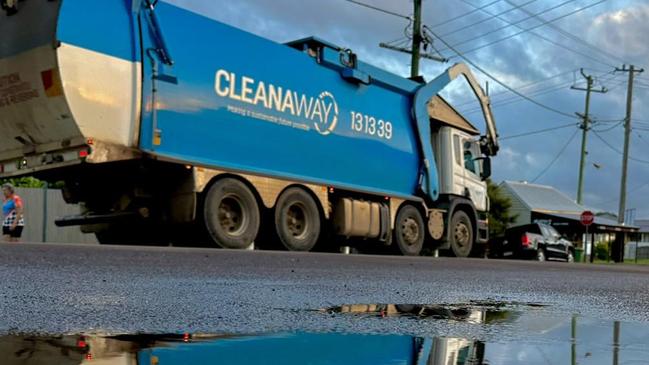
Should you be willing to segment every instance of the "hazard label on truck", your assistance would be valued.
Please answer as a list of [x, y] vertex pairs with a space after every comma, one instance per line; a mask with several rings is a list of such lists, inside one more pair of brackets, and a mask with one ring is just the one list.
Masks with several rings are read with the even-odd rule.
[[26, 102], [33, 99], [38, 98], [39, 94], [37, 90], [33, 88], [31, 82], [23, 81], [19, 73], [11, 73], [13, 74], [0, 75], [0, 107], [5, 107]]

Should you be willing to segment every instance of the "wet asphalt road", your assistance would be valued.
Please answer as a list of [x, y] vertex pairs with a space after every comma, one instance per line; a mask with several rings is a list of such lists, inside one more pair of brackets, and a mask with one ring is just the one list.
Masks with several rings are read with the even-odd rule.
[[402, 333], [427, 336], [431, 333], [476, 338], [516, 339], [526, 328], [488, 327], [442, 321], [419, 321], [406, 318], [388, 318], [335, 315], [317, 311], [324, 307], [360, 303], [403, 303], [438, 304], [465, 303], [474, 300], [546, 304], [541, 309], [522, 306], [517, 309], [542, 318], [567, 317], [576, 314], [584, 317], [631, 322], [649, 322], [649, 267], [613, 266], [472, 259], [425, 258], [249, 251], [244, 252], [206, 249], [117, 247], [78, 245], [31, 244], [9, 245], [0, 244], [0, 333], [172, 333], [185, 332], [228, 333], [256, 333], [294, 330], [387, 333]]

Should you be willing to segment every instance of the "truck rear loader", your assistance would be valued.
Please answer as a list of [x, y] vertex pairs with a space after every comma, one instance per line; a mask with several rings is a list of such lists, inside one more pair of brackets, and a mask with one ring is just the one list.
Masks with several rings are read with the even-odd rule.
[[[82, 205], [81, 214], [57, 220], [60, 226], [79, 225], [84, 232], [94, 232], [101, 243], [143, 244], [155, 242], [193, 240], [195, 232], [204, 232], [213, 246], [242, 249], [265, 240], [259, 230], [269, 226], [288, 250], [309, 251], [318, 243], [361, 241], [391, 248], [405, 255], [418, 255], [425, 245], [448, 250], [457, 256], [467, 256], [488, 238], [487, 221], [488, 201], [485, 182], [490, 173], [490, 159], [498, 150], [497, 134], [487, 97], [466, 66], [456, 64], [430, 82], [403, 78], [362, 62], [353, 51], [313, 37], [281, 45], [163, 1], [137, 0], [34, 0], [3, 1], [0, 17], [0, 178], [30, 175], [50, 181], [65, 181], [65, 201]], [[464, 76], [480, 102], [487, 127], [484, 136], [437, 94], [457, 76]]]

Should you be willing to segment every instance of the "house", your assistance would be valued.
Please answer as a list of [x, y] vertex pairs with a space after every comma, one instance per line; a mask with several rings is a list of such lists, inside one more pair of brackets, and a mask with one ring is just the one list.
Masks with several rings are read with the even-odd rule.
[[518, 216], [513, 226], [535, 223], [545, 223], [552, 226], [575, 243], [577, 247], [582, 247], [586, 229], [580, 222], [581, 213], [587, 210], [594, 212], [596, 216], [593, 224], [588, 228], [588, 232], [592, 237], [588, 240], [595, 241], [595, 235], [605, 241], [614, 241], [612, 252], [613, 257], [621, 260], [624, 253], [623, 246], [628, 234], [638, 232], [638, 227], [619, 224], [615, 219], [605, 212], [578, 204], [567, 195], [551, 186], [541, 185], [524, 182], [505, 181], [499, 185], [503, 194], [511, 199], [512, 204], [511, 213]]
[[638, 232], [637, 239], [638, 242], [649, 243], [649, 219], [636, 219], [633, 224], [639, 228]]

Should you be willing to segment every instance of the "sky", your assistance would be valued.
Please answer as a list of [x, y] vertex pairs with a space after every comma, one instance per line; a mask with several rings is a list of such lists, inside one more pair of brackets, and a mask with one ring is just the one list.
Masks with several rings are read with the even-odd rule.
[[[423, 0], [423, 21], [440, 39], [433, 39], [433, 47], [450, 60], [446, 63], [422, 60], [421, 75], [430, 80], [454, 63], [464, 61], [454, 51], [459, 52], [470, 62], [487, 72], [489, 76], [472, 67], [481, 84], [488, 82], [495, 117], [501, 139], [501, 149], [493, 164], [495, 182], [506, 180], [524, 181], [553, 186], [576, 199], [581, 133], [575, 113], [584, 111], [585, 91], [571, 90], [571, 86], [586, 87], [580, 71], [593, 76], [595, 89], [607, 88], [607, 93], [592, 93], [590, 114], [595, 123], [588, 135], [583, 204], [598, 210], [618, 213], [624, 130], [621, 120], [625, 117], [628, 72], [612, 72], [624, 64], [647, 68], [647, 72], [636, 75], [633, 103], [633, 129], [631, 133], [627, 207], [636, 218], [649, 218], [649, 40], [649, 0]], [[315, 36], [353, 50], [361, 60], [405, 77], [409, 76], [410, 56], [379, 47], [379, 43], [403, 39], [409, 20], [355, 4], [347, 0], [239, 0], [235, 1], [165, 0], [217, 20], [278, 42], [285, 42], [309, 36]], [[458, 80], [441, 94], [477, 126], [484, 130], [484, 123], [468, 88]], [[358, 0], [364, 3], [399, 14], [412, 15], [413, 0]], [[490, 76], [547, 107], [541, 107], [508, 91]], [[515, 137], [520, 134], [562, 126], [568, 126], [544, 133]], [[448, 50], [442, 40], [453, 47]]]

